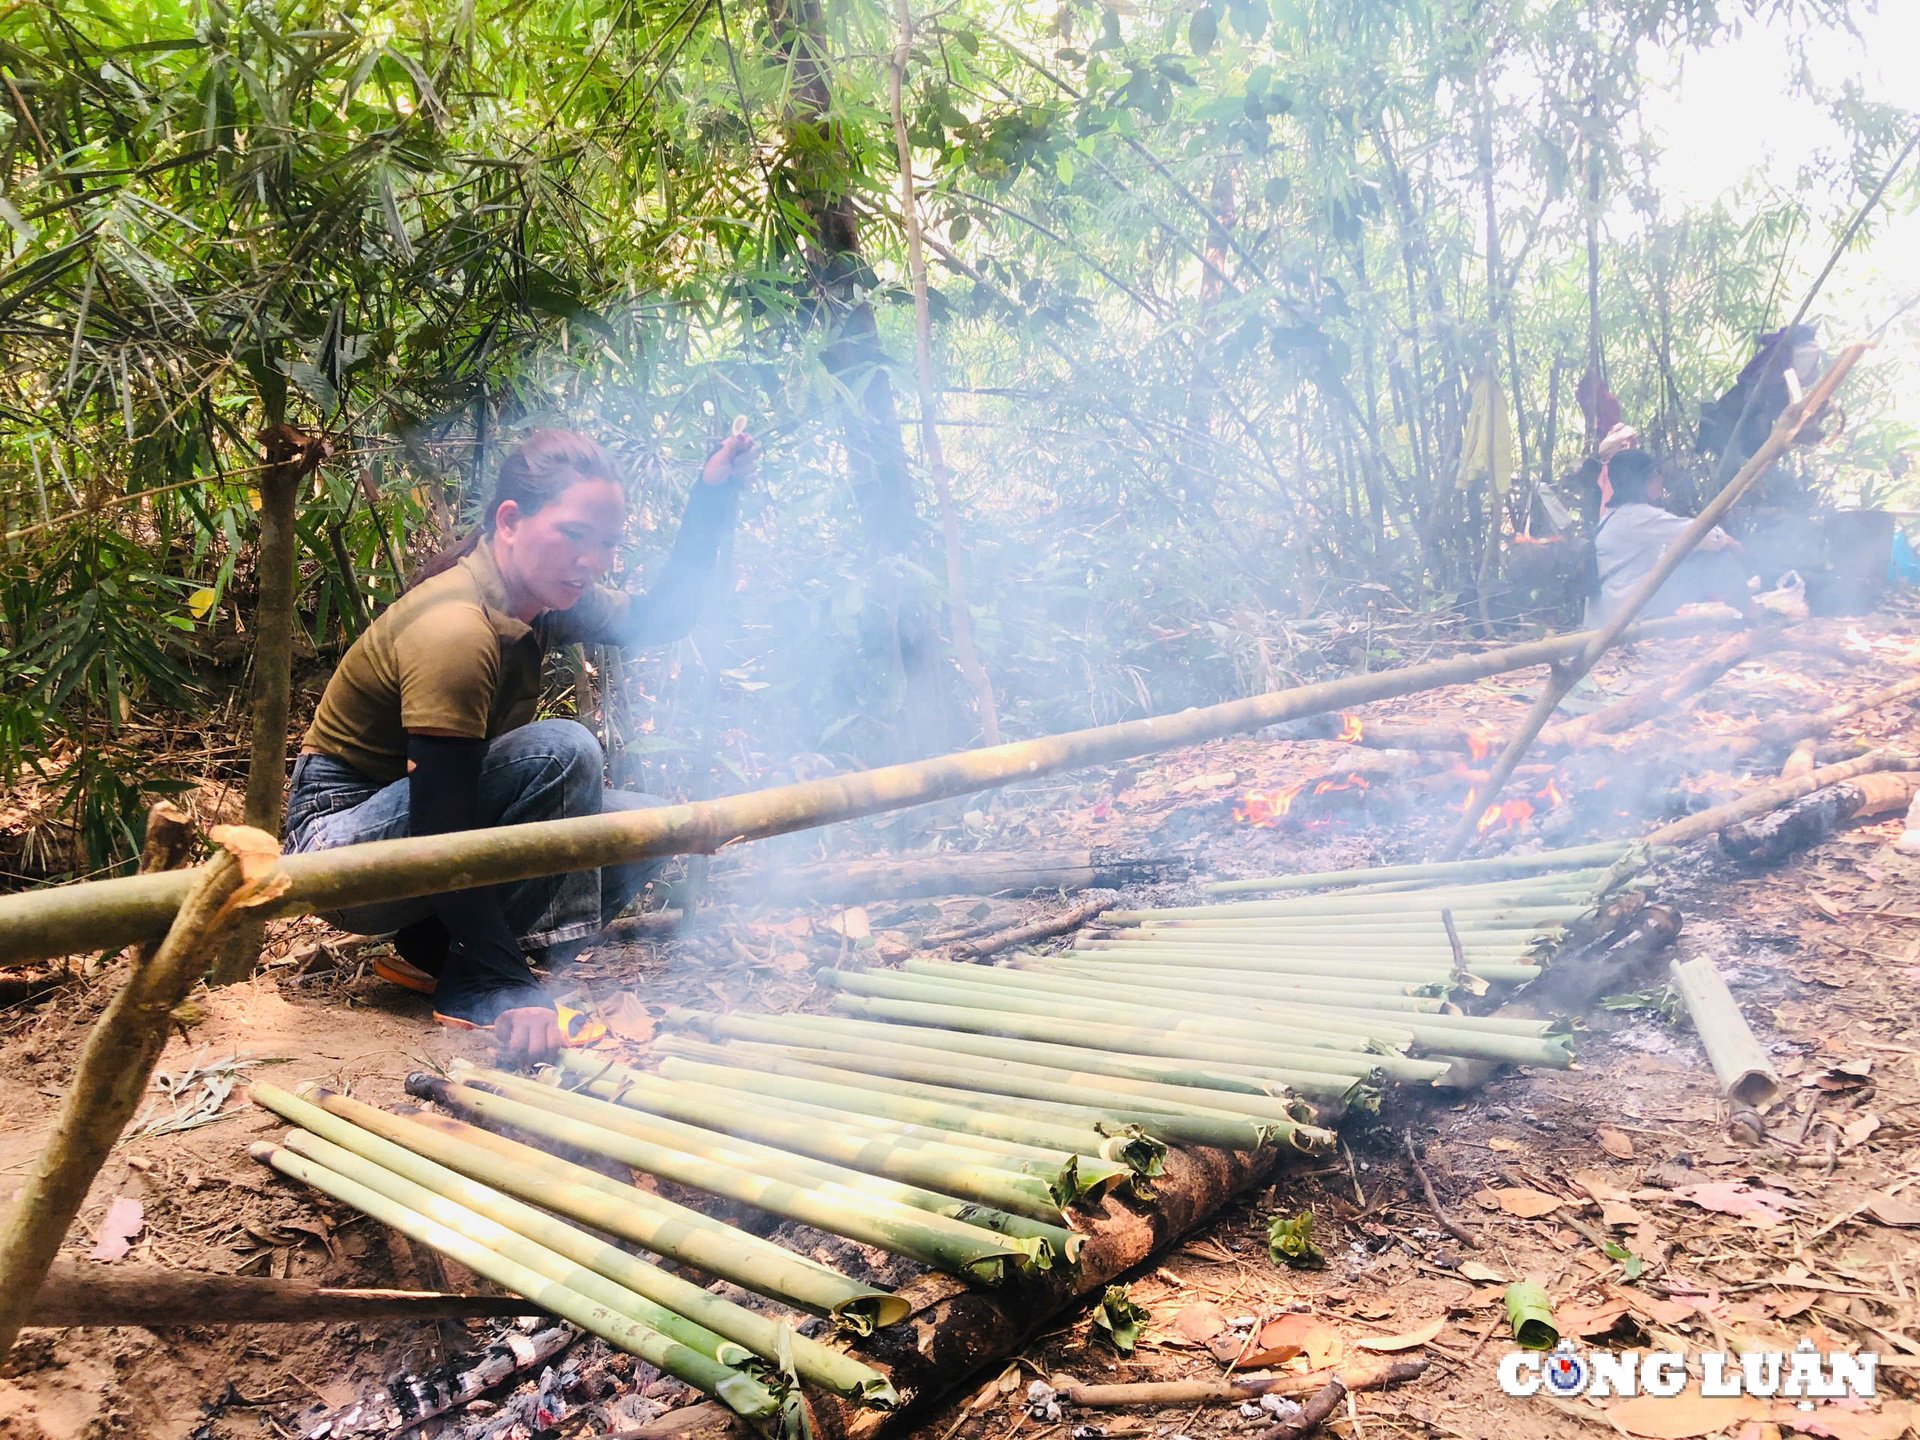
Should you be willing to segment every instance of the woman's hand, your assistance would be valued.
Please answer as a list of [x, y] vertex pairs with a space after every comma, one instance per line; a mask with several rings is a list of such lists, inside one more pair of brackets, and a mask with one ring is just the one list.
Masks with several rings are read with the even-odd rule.
[[751, 476], [759, 450], [757, 442], [741, 428], [728, 435], [706, 462], [701, 479], [709, 485], [720, 485], [736, 479], [745, 480]]
[[497, 1061], [504, 1066], [519, 1066], [551, 1062], [563, 1047], [564, 1040], [555, 1011], [548, 1007], [531, 1006], [500, 1011], [493, 1023]]

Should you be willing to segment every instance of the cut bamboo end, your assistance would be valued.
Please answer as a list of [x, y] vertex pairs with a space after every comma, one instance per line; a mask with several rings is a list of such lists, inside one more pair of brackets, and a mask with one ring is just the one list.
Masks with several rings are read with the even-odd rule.
[[1753, 1033], [1717, 968], [1709, 958], [1699, 957], [1692, 960], [1671, 962], [1670, 974], [1700, 1038], [1724, 1095], [1736, 1106], [1759, 1110], [1778, 1098], [1781, 1080]]

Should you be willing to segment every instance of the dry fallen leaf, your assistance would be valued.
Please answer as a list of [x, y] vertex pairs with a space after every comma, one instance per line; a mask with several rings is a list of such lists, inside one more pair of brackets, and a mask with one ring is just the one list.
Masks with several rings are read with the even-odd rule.
[[1521, 1218], [1537, 1218], [1560, 1208], [1564, 1202], [1557, 1197], [1532, 1189], [1515, 1187], [1484, 1190], [1476, 1197], [1484, 1204], [1489, 1204]]
[[829, 923], [830, 928], [852, 940], [867, 939], [871, 934], [871, 925], [868, 913], [864, 908], [850, 907], [831, 919]]
[[1487, 1145], [1490, 1150], [1503, 1153], [1516, 1151], [1520, 1148], [1518, 1142], [1510, 1138], [1504, 1137], [1493, 1137], [1487, 1141]]
[[1388, 1352], [1410, 1349], [1425, 1345], [1437, 1337], [1444, 1328], [1446, 1323], [1444, 1317], [1410, 1331], [1394, 1335], [1365, 1337], [1354, 1342], [1356, 1348], [1369, 1351]]
[[1784, 1402], [1777, 1402], [1774, 1419], [1796, 1431], [1830, 1440], [1901, 1440], [1920, 1419], [1920, 1407], [1909, 1401], [1887, 1401], [1878, 1412], [1845, 1408], [1840, 1404], [1821, 1405], [1812, 1412], [1798, 1411]]
[[1632, 1160], [1635, 1154], [1631, 1139], [1622, 1131], [1601, 1125], [1596, 1131], [1596, 1136], [1603, 1151], [1614, 1158], [1622, 1160]]
[[1458, 1272], [1463, 1278], [1478, 1283], [1503, 1284], [1508, 1283], [1508, 1277], [1503, 1273], [1477, 1261], [1467, 1260], [1459, 1265]]
[[1227, 1323], [1218, 1306], [1211, 1302], [1203, 1301], [1182, 1309], [1171, 1321], [1172, 1331], [1183, 1339], [1199, 1344], [1204, 1344], [1227, 1328]]
[[630, 992], [622, 991], [598, 1006], [598, 1016], [612, 1033], [636, 1044], [647, 1044], [652, 1038], [656, 1027], [653, 1018], [636, 996]]
[[1674, 1190], [1674, 1196], [1704, 1209], [1737, 1216], [1767, 1229], [1786, 1221], [1787, 1211], [1796, 1204], [1789, 1196], [1735, 1182], [1713, 1182], [1693, 1185]]
[[1748, 1420], [1768, 1418], [1768, 1406], [1753, 1397], [1709, 1398], [1690, 1390], [1671, 1397], [1644, 1395], [1605, 1410], [1606, 1418], [1626, 1434], [1645, 1440], [1690, 1440], [1732, 1428]]
[[1555, 1309], [1555, 1323], [1563, 1336], [1584, 1337], [1596, 1337], [1605, 1335], [1614, 1329], [1631, 1308], [1628, 1299], [1621, 1298], [1601, 1301], [1593, 1304], [1560, 1306]]
[[1688, 1301], [1665, 1299], [1637, 1291], [1631, 1293], [1633, 1310], [1655, 1324], [1669, 1327], [1683, 1323], [1695, 1316], [1696, 1306]]
[[1883, 1225], [1906, 1228], [1920, 1226], [1920, 1206], [1909, 1200], [1884, 1192], [1878, 1192], [1868, 1199], [1866, 1213]]
[[1176, 783], [1171, 788], [1173, 792], [1183, 794], [1222, 789], [1233, 785], [1238, 779], [1237, 773], [1232, 771], [1222, 771], [1194, 776]]
[[144, 1207], [138, 1199], [119, 1195], [111, 1204], [101, 1223], [90, 1258], [105, 1262], [116, 1262], [125, 1256], [144, 1227]]

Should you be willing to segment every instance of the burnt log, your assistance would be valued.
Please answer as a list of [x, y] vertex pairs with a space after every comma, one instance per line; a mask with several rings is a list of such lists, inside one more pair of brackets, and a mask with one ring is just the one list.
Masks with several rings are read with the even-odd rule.
[[770, 871], [744, 870], [712, 877], [723, 899], [735, 904], [796, 905], [955, 895], [1015, 895], [1093, 889], [1122, 889], [1133, 885], [1183, 880], [1190, 876], [1189, 862], [1175, 856], [1129, 856], [1110, 848], [1057, 852], [990, 852], [838, 861]]
[[1858, 779], [1816, 790], [1758, 817], [1730, 825], [1719, 833], [1723, 849], [1750, 865], [1772, 864], [1815, 844], [1854, 821], [1871, 818], [1907, 808], [1920, 788], [1920, 771], [1867, 774]]

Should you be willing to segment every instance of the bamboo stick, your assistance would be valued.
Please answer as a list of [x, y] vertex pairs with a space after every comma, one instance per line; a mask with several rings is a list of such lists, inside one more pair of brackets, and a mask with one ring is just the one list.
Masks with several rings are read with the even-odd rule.
[[[1385, 1010], [1436, 1011], [1444, 1007], [1446, 1001], [1420, 991], [1427, 982], [1345, 976], [1331, 977], [1274, 972], [1263, 976], [1256, 972], [1232, 969], [1211, 971], [1196, 967], [1182, 967], [1181, 976], [1214, 980], [1226, 977], [1262, 982], [1277, 991], [1316, 995]], [[1124, 949], [1101, 951], [1068, 951], [1050, 955], [1031, 954], [1012, 957], [1009, 966], [1024, 971], [1044, 973], [1099, 974], [1162, 976], [1165, 968], [1148, 960], [1135, 960]]]
[[1430, 899], [1425, 892], [1412, 892], [1418, 899], [1416, 904], [1387, 906], [1376, 896], [1340, 894], [1276, 900], [1229, 901], [1216, 904], [1137, 911], [1108, 910], [1102, 917], [1104, 925], [1121, 926], [1158, 922], [1197, 921], [1208, 923], [1236, 923], [1249, 919], [1294, 920], [1357, 916], [1374, 923], [1413, 925], [1437, 922], [1441, 909], [1450, 910], [1463, 929], [1533, 928], [1543, 923], [1577, 920], [1594, 908], [1589, 904], [1565, 903], [1556, 895], [1525, 903], [1494, 900], [1450, 906], [1444, 897]]
[[1434, 886], [1419, 880], [1384, 881], [1353, 884], [1342, 888], [1340, 893], [1351, 895], [1383, 895], [1416, 896], [1448, 892], [1451, 896], [1470, 897], [1488, 894], [1503, 894], [1524, 899], [1563, 891], [1588, 895], [1614, 872], [1610, 866], [1556, 872], [1528, 877], [1520, 876], [1448, 886]]
[[[402, 1204], [346, 1175], [269, 1142], [256, 1142], [250, 1149], [255, 1159], [336, 1199], [467, 1267], [479, 1276], [537, 1301], [543, 1308], [717, 1398], [743, 1416], [760, 1420], [778, 1413], [778, 1404], [762, 1383], [669, 1337], [572, 1285], [559, 1282], [527, 1262], [541, 1249], [526, 1242], [497, 1250]], [[545, 1253], [560, 1270], [568, 1268], [565, 1259]]]
[[1071, 1262], [1076, 1256], [1080, 1238], [1063, 1225], [1064, 1217], [1057, 1204], [1043, 1194], [1035, 1215], [1014, 1212], [753, 1141], [558, 1086], [456, 1061], [451, 1072], [463, 1087], [490, 1091], [624, 1136], [711, 1158], [736, 1167], [773, 1174], [790, 1173], [1005, 1234], [1040, 1239]]
[[[201, 977], [223, 937], [255, 906], [275, 894], [277, 842], [259, 831], [223, 825], [210, 832], [219, 852], [211, 863], [191, 872], [190, 887], [162, 944], [136, 955], [126, 980], [89, 1032], [45, 1143], [7, 1213], [0, 1234], [0, 1357], [10, 1350], [52, 1262], [105, 1159], [140, 1105], [166, 1042], [172, 1011]], [[162, 826], [175, 823], [162, 813]]]
[[[746, 1308], [615, 1247], [574, 1226], [479, 1183], [275, 1087], [256, 1084], [251, 1090], [254, 1100], [302, 1129], [286, 1140], [286, 1147], [338, 1172], [352, 1174], [330, 1151], [344, 1150], [424, 1191], [480, 1216], [593, 1271], [620, 1286], [777, 1366], [788, 1353], [800, 1375], [832, 1391], [886, 1407], [895, 1399], [885, 1377], [852, 1357], [793, 1331], [789, 1324]], [[362, 1174], [358, 1179], [406, 1206], [458, 1229], [456, 1216], [438, 1213], [417, 1197]], [[311, 1154], [302, 1134], [318, 1137], [329, 1149]], [[697, 1344], [668, 1325], [647, 1322], [685, 1343]], [[469, 1231], [469, 1237], [490, 1244], [487, 1235]], [[564, 1274], [549, 1277], [572, 1284]]]
[[[1290, 1030], [1288, 1040], [1275, 1040], [1270, 1027], [1216, 1016], [1192, 1017], [1169, 1016], [1157, 1008], [1108, 1000], [1100, 1006], [1108, 1024], [1205, 1042], [1231, 1042], [1256, 1048], [1275, 1070], [1361, 1079], [1377, 1072], [1398, 1079], [1429, 1078], [1423, 1064], [1394, 1054], [1369, 1051], [1358, 1037], [1318, 1032], [1303, 1034]], [[896, 977], [834, 971], [834, 986], [849, 994], [872, 998], [893, 998], [939, 1005], [956, 1015], [1007, 1019], [1024, 1018], [1080, 1027], [1083, 1022], [1055, 1020], [1064, 1007], [1050, 997], [1027, 997], [941, 981], [906, 987], [880, 983]]]
[[593, 1082], [569, 1066], [576, 1079], [568, 1088], [592, 1094], [600, 1100], [767, 1144], [789, 1152], [832, 1162], [860, 1171], [1054, 1223], [1060, 1220], [1062, 1166], [1037, 1176], [982, 1162], [978, 1153], [958, 1150], [935, 1151], [923, 1141], [882, 1140], [838, 1127], [815, 1124], [739, 1104], [737, 1095], [717, 1104], [712, 1091], [638, 1074], [625, 1083]]
[[684, 1078], [751, 1093], [770, 1093], [866, 1114], [1035, 1143], [1081, 1149], [1089, 1142], [1128, 1163], [1135, 1176], [1149, 1179], [1162, 1171], [1165, 1144], [1139, 1133], [1105, 1134], [1074, 1112], [1045, 1121], [981, 1106], [975, 1096], [960, 1104], [908, 1096], [868, 1083], [871, 1077], [844, 1075], [832, 1079], [821, 1067], [784, 1066], [754, 1054], [749, 1069], [737, 1062], [750, 1057], [732, 1047], [700, 1046], [671, 1034], [656, 1039], [655, 1051], [664, 1056], [659, 1073], [674, 1079]]
[[1304, 1024], [1323, 1031], [1333, 1029], [1364, 1035], [1371, 1034], [1386, 1043], [1415, 1043], [1450, 1053], [1513, 1063], [1568, 1068], [1572, 1059], [1570, 1041], [1564, 1036], [1548, 1037], [1542, 1022], [1521, 1022], [1539, 1027], [1532, 1035], [1484, 1029], [1471, 1023], [1472, 1017], [1383, 1015], [1379, 1012], [1315, 1007], [1253, 994], [1234, 996], [1198, 994], [1173, 977], [1154, 984], [1131, 984], [1104, 977], [1083, 978], [1039, 972], [1011, 972], [1056, 993], [1090, 1001], [1121, 1002], [1160, 1007], [1168, 1014], [1269, 1016], [1274, 1027]]
[[[284, 858], [289, 887], [263, 917], [346, 909], [678, 853], [708, 853], [723, 844], [775, 835], [1180, 746], [1294, 719], [1555, 661], [1588, 645], [1596, 632], [1576, 633], [1401, 670], [1361, 675], [1203, 708], [704, 802], [349, 846]], [[0, 965], [155, 939], [165, 933], [193, 881], [193, 872], [88, 882], [0, 897]], [[1640, 626], [1642, 634], [1688, 634], [1715, 627], [1692, 619]]]
[[1759, 1111], [1779, 1096], [1781, 1078], [1755, 1036], [1712, 960], [1703, 956], [1687, 961], [1673, 961], [1669, 973], [1695, 1027], [1724, 1094], [1734, 1105]]
[[[754, 1095], [754, 1104], [789, 1118], [847, 1128], [877, 1141], [923, 1145], [975, 1163], [991, 1164], [1026, 1174], [1061, 1174], [1061, 1204], [1097, 1199], [1113, 1188], [1130, 1182], [1136, 1172], [1131, 1167], [1088, 1150], [1069, 1151], [1022, 1143], [999, 1137], [895, 1119], [763, 1092]], [[602, 1098], [617, 1099], [619, 1088], [634, 1081], [661, 1078], [577, 1050], [562, 1051], [559, 1064]], [[715, 1105], [739, 1106], [741, 1091], [679, 1076], [670, 1082], [700, 1093]], [[698, 1013], [676, 1009], [669, 1012], [669, 1021], [705, 1030], [691, 1018]], [[1093, 1136], [1094, 1143], [1115, 1146], [1113, 1137]], [[700, 1015], [699, 1020], [731, 1018]]]
[[1472, 860], [1426, 864], [1410, 864], [1250, 878], [1216, 882], [1203, 887], [1207, 893], [1222, 894], [1258, 891], [1290, 891], [1402, 881], [1439, 882], [1472, 881], [1482, 877], [1529, 876], [1564, 869], [1578, 869], [1595, 864], [1612, 864], [1636, 842], [1616, 841], [1526, 855], [1505, 855]]
[[[1380, 941], [1361, 931], [1349, 937], [1303, 940], [1250, 929], [1190, 929], [1158, 928], [1116, 932], [1111, 936], [1088, 938], [1070, 948], [1077, 951], [1120, 951], [1134, 947], [1251, 947], [1277, 959], [1313, 961], [1335, 957], [1339, 963], [1361, 967], [1372, 964], [1418, 964], [1439, 958], [1451, 962], [1456, 958], [1443, 933], [1433, 939]], [[1461, 957], [1484, 963], [1522, 963], [1540, 947], [1528, 937], [1520, 942], [1463, 944]]]
[[616, 1160], [653, 1175], [794, 1220], [994, 1286], [1005, 1281], [1008, 1261], [1043, 1268], [1051, 1258], [1040, 1240], [1007, 1235], [838, 1186], [796, 1183], [780, 1173], [766, 1174], [619, 1133], [511, 1099], [417, 1072], [407, 1078], [409, 1092], [451, 1109]]
[[307, 1097], [327, 1112], [472, 1179], [770, 1298], [829, 1317], [853, 1333], [864, 1334], [906, 1318], [907, 1302], [884, 1290], [849, 1279], [820, 1264], [696, 1211], [537, 1149], [446, 1117], [427, 1114], [405, 1118], [321, 1088]]
[[[1101, 1129], [1128, 1129], [1164, 1143], [1190, 1143], [1232, 1150], [1262, 1149], [1290, 1121], [1270, 1123], [1242, 1115], [1209, 1113], [1197, 1107], [1179, 1112], [1147, 1106], [1136, 1099], [1065, 1085], [1045, 1087], [1050, 1093], [1036, 1097], [1000, 1088], [981, 1089], [979, 1071], [966, 1067], [949, 1067], [939, 1080], [916, 1078], [915, 1069], [931, 1074], [939, 1067], [857, 1057], [834, 1051], [805, 1051], [756, 1043], [719, 1047], [668, 1035], [657, 1046], [658, 1053], [692, 1059], [727, 1060], [785, 1075], [811, 1078], [922, 1102], [991, 1108], [1006, 1117], [1043, 1123], [1061, 1117]], [[1044, 1087], [1013, 1081], [1022, 1090]]]
[[[1389, 961], [1371, 962], [1357, 956], [1337, 960], [1324, 953], [1321, 958], [1312, 959], [1274, 954], [1259, 947], [1202, 944], [1142, 944], [1126, 946], [1097, 946], [1073, 953], [1094, 957], [1126, 957], [1170, 967], [1189, 966], [1218, 969], [1240, 969], [1271, 974], [1287, 974], [1337, 983], [1351, 975], [1413, 985], [1449, 985], [1459, 980], [1451, 956], [1401, 963]], [[1491, 982], [1513, 983], [1537, 978], [1543, 968], [1530, 963], [1470, 961], [1466, 974]]]

